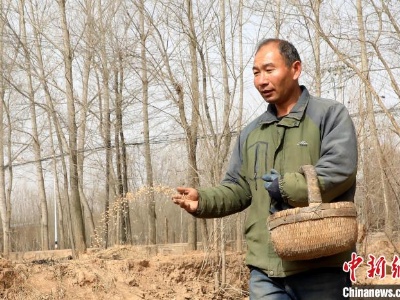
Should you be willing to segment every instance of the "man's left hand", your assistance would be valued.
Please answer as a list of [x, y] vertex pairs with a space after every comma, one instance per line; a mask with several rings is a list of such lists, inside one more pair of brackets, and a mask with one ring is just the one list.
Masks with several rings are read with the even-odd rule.
[[268, 173], [262, 176], [262, 178], [265, 182], [264, 185], [269, 194], [271, 198], [279, 202], [282, 202], [282, 197], [279, 186], [279, 182], [280, 176], [279, 172], [274, 169], [271, 169], [270, 173]]
[[280, 175], [279, 172], [274, 169], [271, 169], [270, 173], [266, 173], [266, 174], [262, 176], [262, 178], [265, 182], [264, 185], [267, 190], [269, 190], [268, 189], [274, 180], [279, 179]]
[[279, 184], [279, 180], [281, 176], [278, 171], [274, 170], [276, 169], [271, 169], [270, 173], [268, 173], [262, 176], [262, 178], [265, 182], [264, 185], [270, 196], [271, 200], [270, 213], [272, 213], [285, 209], [290, 208], [290, 206], [284, 202], [280, 189]]

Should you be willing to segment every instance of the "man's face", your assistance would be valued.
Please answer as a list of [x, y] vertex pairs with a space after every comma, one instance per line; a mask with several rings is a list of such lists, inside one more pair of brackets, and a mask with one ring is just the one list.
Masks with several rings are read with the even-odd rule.
[[298, 86], [297, 80], [300, 74], [301, 68], [301, 62], [295, 62], [292, 66], [288, 67], [279, 51], [277, 43], [271, 43], [262, 47], [255, 55], [253, 68], [254, 80], [254, 84], [257, 89], [265, 100], [269, 103], [279, 105], [291, 100], [293, 92]]

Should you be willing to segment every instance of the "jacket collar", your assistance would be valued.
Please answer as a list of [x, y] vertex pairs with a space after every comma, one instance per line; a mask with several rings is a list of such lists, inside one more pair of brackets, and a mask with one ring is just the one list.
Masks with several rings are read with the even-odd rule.
[[[282, 118], [280, 124], [281, 122], [283, 126], [288, 121], [293, 124], [293, 121], [300, 121], [304, 115], [307, 105], [309, 101], [310, 95], [306, 87], [301, 84], [302, 93], [296, 104], [292, 109], [289, 114]], [[274, 104], [269, 104], [266, 111], [261, 116], [260, 120], [260, 124], [271, 124], [280, 120], [277, 118], [275, 106]]]

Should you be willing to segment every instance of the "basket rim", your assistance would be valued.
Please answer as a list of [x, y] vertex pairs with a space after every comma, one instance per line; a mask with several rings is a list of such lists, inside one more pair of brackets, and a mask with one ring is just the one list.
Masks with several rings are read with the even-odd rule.
[[322, 219], [336, 217], [334, 218], [346, 217], [346, 218], [350, 217], [357, 218], [357, 211], [354, 202], [337, 202], [333, 207], [332, 203], [323, 203], [316, 206], [300, 207], [285, 210], [277, 212], [269, 216], [267, 220], [269, 230], [273, 230], [275, 228], [286, 224], [302, 222]]

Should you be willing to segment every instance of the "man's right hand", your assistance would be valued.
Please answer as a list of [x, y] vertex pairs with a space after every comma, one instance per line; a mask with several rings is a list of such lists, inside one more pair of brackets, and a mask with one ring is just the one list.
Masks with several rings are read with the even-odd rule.
[[198, 203], [199, 197], [199, 195], [197, 190], [193, 188], [179, 187], [177, 189], [178, 194], [173, 195], [172, 197], [172, 201], [187, 211], [187, 212], [192, 213], [196, 212], [199, 202]]

